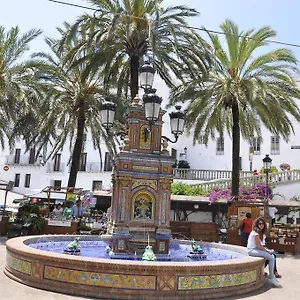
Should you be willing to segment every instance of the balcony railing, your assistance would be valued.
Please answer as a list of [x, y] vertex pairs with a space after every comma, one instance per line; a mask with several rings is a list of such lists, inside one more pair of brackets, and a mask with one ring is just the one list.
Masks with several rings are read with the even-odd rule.
[[50, 162], [48, 163], [47, 164], [47, 173], [60, 172], [60, 173], [64, 172], [65, 168], [65, 164], [64, 163], [60, 163], [59, 165], [52, 163], [54, 162]]
[[[230, 170], [205, 170], [193, 169], [179, 168], [175, 168], [177, 169], [173, 169], [174, 180], [175, 179], [198, 180], [209, 181], [209, 180], [222, 179], [231, 179], [232, 173]], [[252, 176], [253, 172], [247, 171], [241, 171], [240, 173], [240, 177], [242, 178]]]
[[35, 166], [39, 165], [38, 163], [33, 160], [34, 161], [30, 161], [30, 155], [20, 155], [19, 159], [14, 155], [7, 155], [5, 159], [5, 164], [10, 165], [20, 165]]
[[85, 164], [83, 164], [79, 166], [79, 172], [96, 173], [100, 173], [101, 171], [100, 166], [101, 166], [100, 162], [88, 162]]
[[[296, 169], [295, 170], [287, 171], [282, 172], [270, 173], [268, 179], [269, 185], [275, 187], [273, 186], [288, 184], [300, 181], [300, 170]], [[197, 186], [201, 187], [203, 191], [208, 192], [215, 188], [227, 188], [231, 187], [231, 179], [220, 179], [210, 182], [206, 182], [198, 184], [193, 184], [193, 186]], [[240, 177], [240, 186], [249, 187], [254, 186], [260, 183], [266, 183], [266, 175], [264, 174], [253, 176], [252, 174], [248, 177]]]

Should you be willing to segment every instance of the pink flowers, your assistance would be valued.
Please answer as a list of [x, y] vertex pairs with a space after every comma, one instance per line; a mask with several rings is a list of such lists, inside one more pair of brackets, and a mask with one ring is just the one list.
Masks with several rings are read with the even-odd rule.
[[[242, 201], [257, 201], [266, 197], [266, 184], [261, 183], [249, 188], [241, 187], [239, 189], [239, 200]], [[209, 198], [209, 205], [213, 204], [213, 203], [219, 199], [225, 199], [229, 202], [231, 202], [232, 201], [231, 188], [224, 189], [216, 188], [215, 188], [208, 194]], [[268, 192], [268, 198], [272, 198], [272, 189], [268, 186], [269, 191]]]

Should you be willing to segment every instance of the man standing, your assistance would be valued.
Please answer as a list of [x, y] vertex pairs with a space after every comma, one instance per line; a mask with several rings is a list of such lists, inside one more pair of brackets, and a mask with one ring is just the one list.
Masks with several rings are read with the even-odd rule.
[[242, 231], [242, 238], [243, 246], [246, 247], [247, 247], [248, 238], [252, 230], [253, 222], [252, 216], [250, 212], [246, 213], [246, 217], [243, 221], [243, 223], [241, 227]]
[[83, 209], [81, 204], [81, 200], [79, 198], [75, 203], [72, 208], [72, 212], [71, 214], [73, 218], [81, 218], [83, 215]]

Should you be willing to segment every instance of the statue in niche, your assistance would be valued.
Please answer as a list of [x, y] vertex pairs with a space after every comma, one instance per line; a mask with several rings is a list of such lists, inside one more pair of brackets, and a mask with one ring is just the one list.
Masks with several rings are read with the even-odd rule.
[[150, 149], [151, 137], [151, 131], [148, 125], [142, 125], [140, 129], [140, 148], [143, 149]]
[[134, 204], [134, 219], [149, 220], [151, 220], [152, 216], [152, 202], [147, 200], [143, 198], [140, 198], [136, 200]]

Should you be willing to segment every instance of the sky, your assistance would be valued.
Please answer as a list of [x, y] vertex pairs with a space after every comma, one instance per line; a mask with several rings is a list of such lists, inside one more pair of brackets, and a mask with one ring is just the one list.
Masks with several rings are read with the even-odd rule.
[[[285, 2], [278, 0], [210, 0], [205, 1], [197, 0], [164, 0], [162, 5], [166, 6], [187, 4], [190, 7], [196, 8], [200, 13], [200, 17], [190, 19], [189, 24], [198, 27], [204, 26], [208, 29], [214, 30], [218, 30], [221, 23], [227, 18], [233, 20], [242, 30], [257, 29], [263, 26], [271, 26], [278, 34], [276, 40], [300, 45], [300, 36], [297, 29], [300, 29], [300, 20], [299, 16], [300, 6], [300, 1], [296, 0], [288, 0]], [[0, 12], [0, 24], [7, 29], [18, 25], [22, 33], [34, 28], [43, 30], [43, 35], [55, 38], [59, 36], [56, 29], [57, 27], [61, 27], [64, 21], [71, 23], [75, 21], [78, 16], [90, 11], [82, 9], [50, 2], [47, 0], [2, 0]], [[32, 51], [48, 51], [41, 35], [32, 45]], [[85, 6], [90, 6], [86, 0], [62, 0], [62, 1]], [[300, 61], [300, 48], [288, 47], [293, 50], [298, 60]], [[281, 47], [274, 44], [272, 47]]]

